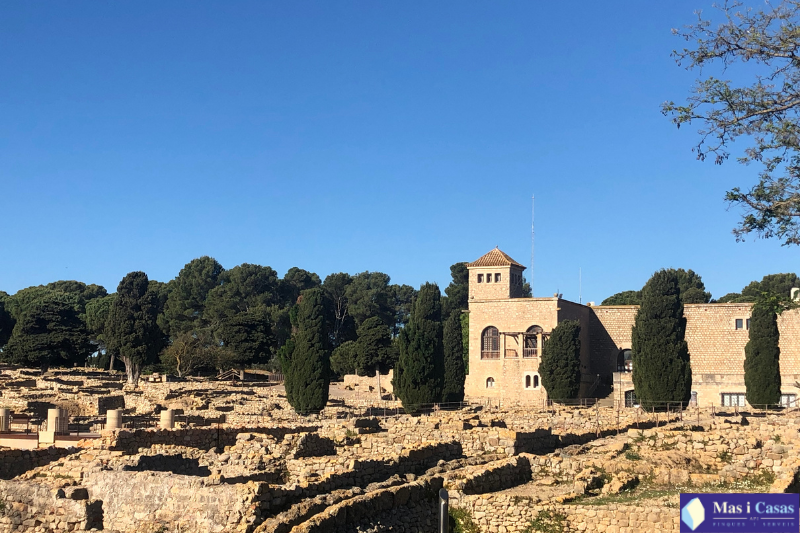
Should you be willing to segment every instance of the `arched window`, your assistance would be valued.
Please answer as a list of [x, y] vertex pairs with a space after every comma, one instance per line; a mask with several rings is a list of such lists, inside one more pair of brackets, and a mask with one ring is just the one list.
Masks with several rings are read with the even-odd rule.
[[532, 372], [527, 372], [524, 377], [524, 389], [531, 390], [539, 388], [540, 384], [540, 379], [538, 373]]
[[493, 388], [494, 386], [495, 381], [493, 377], [488, 377], [486, 380], [486, 388]]
[[498, 329], [492, 326], [489, 326], [483, 330], [481, 338], [481, 359], [499, 359], [500, 355], [500, 338]]
[[632, 372], [632, 351], [629, 349], [625, 349], [620, 351], [618, 355], [617, 366], [617, 372]]
[[523, 358], [533, 358], [538, 357], [539, 339], [544, 330], [539, 326], [534, 325], [527, 329], [524, 337]]

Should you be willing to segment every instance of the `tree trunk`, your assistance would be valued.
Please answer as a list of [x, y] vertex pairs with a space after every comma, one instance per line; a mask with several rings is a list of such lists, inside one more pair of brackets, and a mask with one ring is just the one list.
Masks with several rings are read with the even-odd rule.
[[382, 399], [381, 384], [381, 379], [380, 368], [378, 367], [376, 368], [377, 388], [379, 399]]
[[114, 371], [115, 356], [112, 352], [110, 355], [109, 371]]
[[138, 382], [140, 378], [141, 372], [141, 365], [132, 361], [129, 357], [121, 357], [125, 365], [127, 378], [127, 383], [132, 384], [136, 387], [138, 386]]

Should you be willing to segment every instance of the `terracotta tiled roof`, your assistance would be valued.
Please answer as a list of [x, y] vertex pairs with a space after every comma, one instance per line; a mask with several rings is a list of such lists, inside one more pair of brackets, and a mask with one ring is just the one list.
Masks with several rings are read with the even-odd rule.
[[507, 266], [516, 266], [525, 269], [526, 267], [517, 262], [498, 248], [495, 248], [475, 261], [467, 264], [467, 267], [484, 267]]

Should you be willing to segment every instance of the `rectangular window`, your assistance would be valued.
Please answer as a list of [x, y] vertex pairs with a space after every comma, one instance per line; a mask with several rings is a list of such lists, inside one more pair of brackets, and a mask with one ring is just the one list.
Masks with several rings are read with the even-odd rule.
[[493, 274], [490, 273], [486, 274], [486, 281], [487, 283], [491, 283], [492, 281], [492, 275]]
[[501, 280], [501, 275], [500, 273], [496, 273], [495, 276], [495, 282], [500, 282]]
[[746, 407], [745, 394], [741, 393], [721, 393], [721, 402], [723, 406], [728, 407]]
[[746, 321], [746, 329], [749, 330], [750, 326], [751, 319], [748, 318]]
[[483, 281], [483, 274], [478, 274], [477, 277], [477, 283], [482, 283]]
[[781, 406], [786, 407], [793, 408], [797, 406], [796, 398], [796, 394], [782, 394], [780, 398], [780, 402]]
[[625, 407], [629, 407], [629, 408], [638, 406], [638, 402], [636, 398], [634, 390], [626, 391], [624, 394], [625, 398]]
[[735, 328], [736, 330], [740, 330], [743, 329], [743, 319], [735, 319]]

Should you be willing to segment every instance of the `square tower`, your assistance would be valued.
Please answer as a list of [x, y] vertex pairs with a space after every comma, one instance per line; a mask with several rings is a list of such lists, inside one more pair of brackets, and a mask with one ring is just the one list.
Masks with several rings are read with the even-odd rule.
[[505, 253], [495, 248], [474, 262], [467, 264], [469, 275], [469, 300], [487, 300], [517, 298], [522, 296], [523, 281], [522, 276], [525, 267], [512, 259]]

